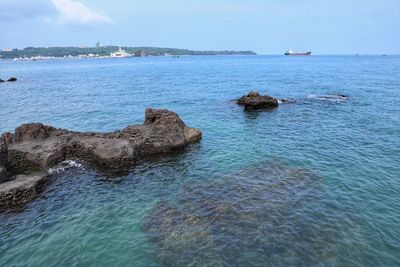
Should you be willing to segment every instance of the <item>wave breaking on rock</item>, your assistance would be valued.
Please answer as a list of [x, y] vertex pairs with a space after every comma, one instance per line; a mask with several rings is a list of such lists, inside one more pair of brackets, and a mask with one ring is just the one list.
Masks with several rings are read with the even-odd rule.
[[69, 169], [74, 168], [83, 168], [83, 164], [73, 160], [66, 160], [68, 161], [61, 162], [59, 165], [48, 169], [47, 172], [50, 174], [56, 174], [64, 172]]

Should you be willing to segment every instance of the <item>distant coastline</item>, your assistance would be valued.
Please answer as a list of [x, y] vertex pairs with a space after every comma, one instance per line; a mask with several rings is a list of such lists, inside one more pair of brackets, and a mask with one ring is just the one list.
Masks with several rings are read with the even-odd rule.
[[[101, 47], [29, 47], [22, 49], [11, 49], [7, 51], [0, 51], [0, 59], [41, 59], [85, 57], [108, 57], [112, 53], [118, 50], [119, 46], [105, 46]], [[138, 56], [173, 56], [196, 55], [258, 55], [252, 51], [200, 51], [185, 49], [170, 48], [150, 47], [120, 47], [128, 53]]]

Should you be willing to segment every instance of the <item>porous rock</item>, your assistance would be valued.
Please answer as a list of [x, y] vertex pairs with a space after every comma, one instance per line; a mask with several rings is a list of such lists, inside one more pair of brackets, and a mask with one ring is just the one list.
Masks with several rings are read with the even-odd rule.
[[8, 151], [8, 162], [11, 168], [25, 168], [36, 167], [40, 169], [46, 169], [68, 159], [80, 159], [104, 168], [118, 168], [132, 164], [141, 156], [159, 153], [164, 153], [182, 148], [190, 143], [199, 141], [202, 135], [200, 130], [187, 127], [176, 113], [166, 110], [146, 109], [145, 123], [141, 125], [131, 125], [122, 130], [110, 133], [76, 132], [63, 129], [59, 129], [39, 123], [24, 124], [16, 128], [14, 134], [7, 133], [3, 135]]
[[8, 172], [7, 172], [6, 168], [2, 165], [0, 165], [0, 183], [6, 182], [9, 178]]
[[13, 180], [4, 182], [0, 184], [0, 211], [3, 211], [7, 209], [12, 208], [22, 207], [23, 205], [37, 197], [40, 192], [42, 191], [49, 180], [49, 175], [44, 172], [33, 173], [35, 174], [23, 175], [17, 175]]
[[[24, 124], [16, 128], [14, 133], [4, 133], [0, 139], [0, 189], [4, 192], [0, 196], [0, 207], [8, 207], [18, 203], [23, 204], [31, 196], [35, 196], [37, 185], [42, 183], [38, 176], [34, 174], [35, 179], [30, 176], [19, 176], [11, 178], [9, 174], [28, 174], [46, 170], [64, 161], [77, 159], [85, 161], [101, 169], [117, 169], [132, 166], [138, 158], [148, 155], [168, 152], [181, 149], [191, 143], [199, 141], [203, 135], [200, 130], [186, 126], [176, 113], [165, 109], [146, 109], [145, 116], [145, 121], [143, 125], [131, 125], [122, 130], [108, 133], [84, 132], [77, 132], [64, 129], [59, 129], [39, 123]], [[13, 202], [7, 200], [10, 194], [15, 196]], [[23, 183], [24, 187], [19, 186]], [[29, 193], [20, 193], [27, 191]]]
[[278, 99], [277, 99], [267, 95], [260, 95], [259, 92], [253, 91], [252, 91], [247, 94], [236, 100], [236, 104], [243, 105], [245, 110], [258, 109], [266, 109], [275, 108], [279, 106]]

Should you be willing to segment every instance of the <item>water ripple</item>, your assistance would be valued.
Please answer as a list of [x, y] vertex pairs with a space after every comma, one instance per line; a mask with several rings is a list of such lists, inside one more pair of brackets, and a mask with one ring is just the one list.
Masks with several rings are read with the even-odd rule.
[[[197, 265], [229, 266], [400, 266], [400, 178], [400, 108], [398, 104], [400, 83], [400, 57], [322, 57], [298, 58], [258, 56], [254, 57], [183, 57], [178, 60], [164, 57], [135, 58], [123, 60], [100, 60], [13, 62], [0, 61], [0, 77], [18, 77], [18, 83], [0, 83], [0, 132], [10, 131], [23, 122], [40, 122], [74, 130], [111, 131], [142, 121], [145, 107], [168, 108], [176, 111], [189, 126], [200, 128], [205, 136], [201, 142], [171, 155], [146, 158], [130, 170], [116, 174], [100, 173], [85, 165], [71, 168], [67, 164], [53, 173], [51, 183], [41, 195], [23, 210], [0, 214], [0, 266], [175, 266], [198, 260]], [[297, 103], [284, 105], [270, 112], [246, 112], [231, 101], [251, 90], [255, 90], [281, 98], [295, 98]], [[350, 96], [344, 101], [326, 101], [307, 96], [331, 96], [339, 93]]]

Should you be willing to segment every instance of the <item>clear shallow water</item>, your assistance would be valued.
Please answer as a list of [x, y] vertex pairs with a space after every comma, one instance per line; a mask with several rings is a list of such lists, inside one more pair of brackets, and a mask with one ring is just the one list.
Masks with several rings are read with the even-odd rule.
[[[295, 265], [400, 266], [400, 126], [400, 57], [390, 56], [293, 58], [289, 57], [228, 57], [138, 58], [133, 59], [30, 62], [0, 62], [0, 78], [17, 77], [19, 82], [0, 84], [0, 132], [11, 131], [21, 123], [35, 121], [75, 130], [111, 131], [131, 124], [142, 123], [145, 107], [168, 108], [177, 112], [187, 124], [203, 130], [204, 140], [180, 153], [143, 160], [128, 173], [115, 177], [107, 176], [85, 165], [54, 174], [52, 182], [40, 198], [29, 204], [24, 210], [0, 215], [0, 266], [165, 266], [179, 264], [237, 266], [261, 265], [280, 266]], [[294, 97], [298, 103], [282, 105], [274, 111], [247, 113], [230, 101], [254, 89], [278, 97]], [[318, 95], [349, 94], [347, 101], [321, 100]]]

